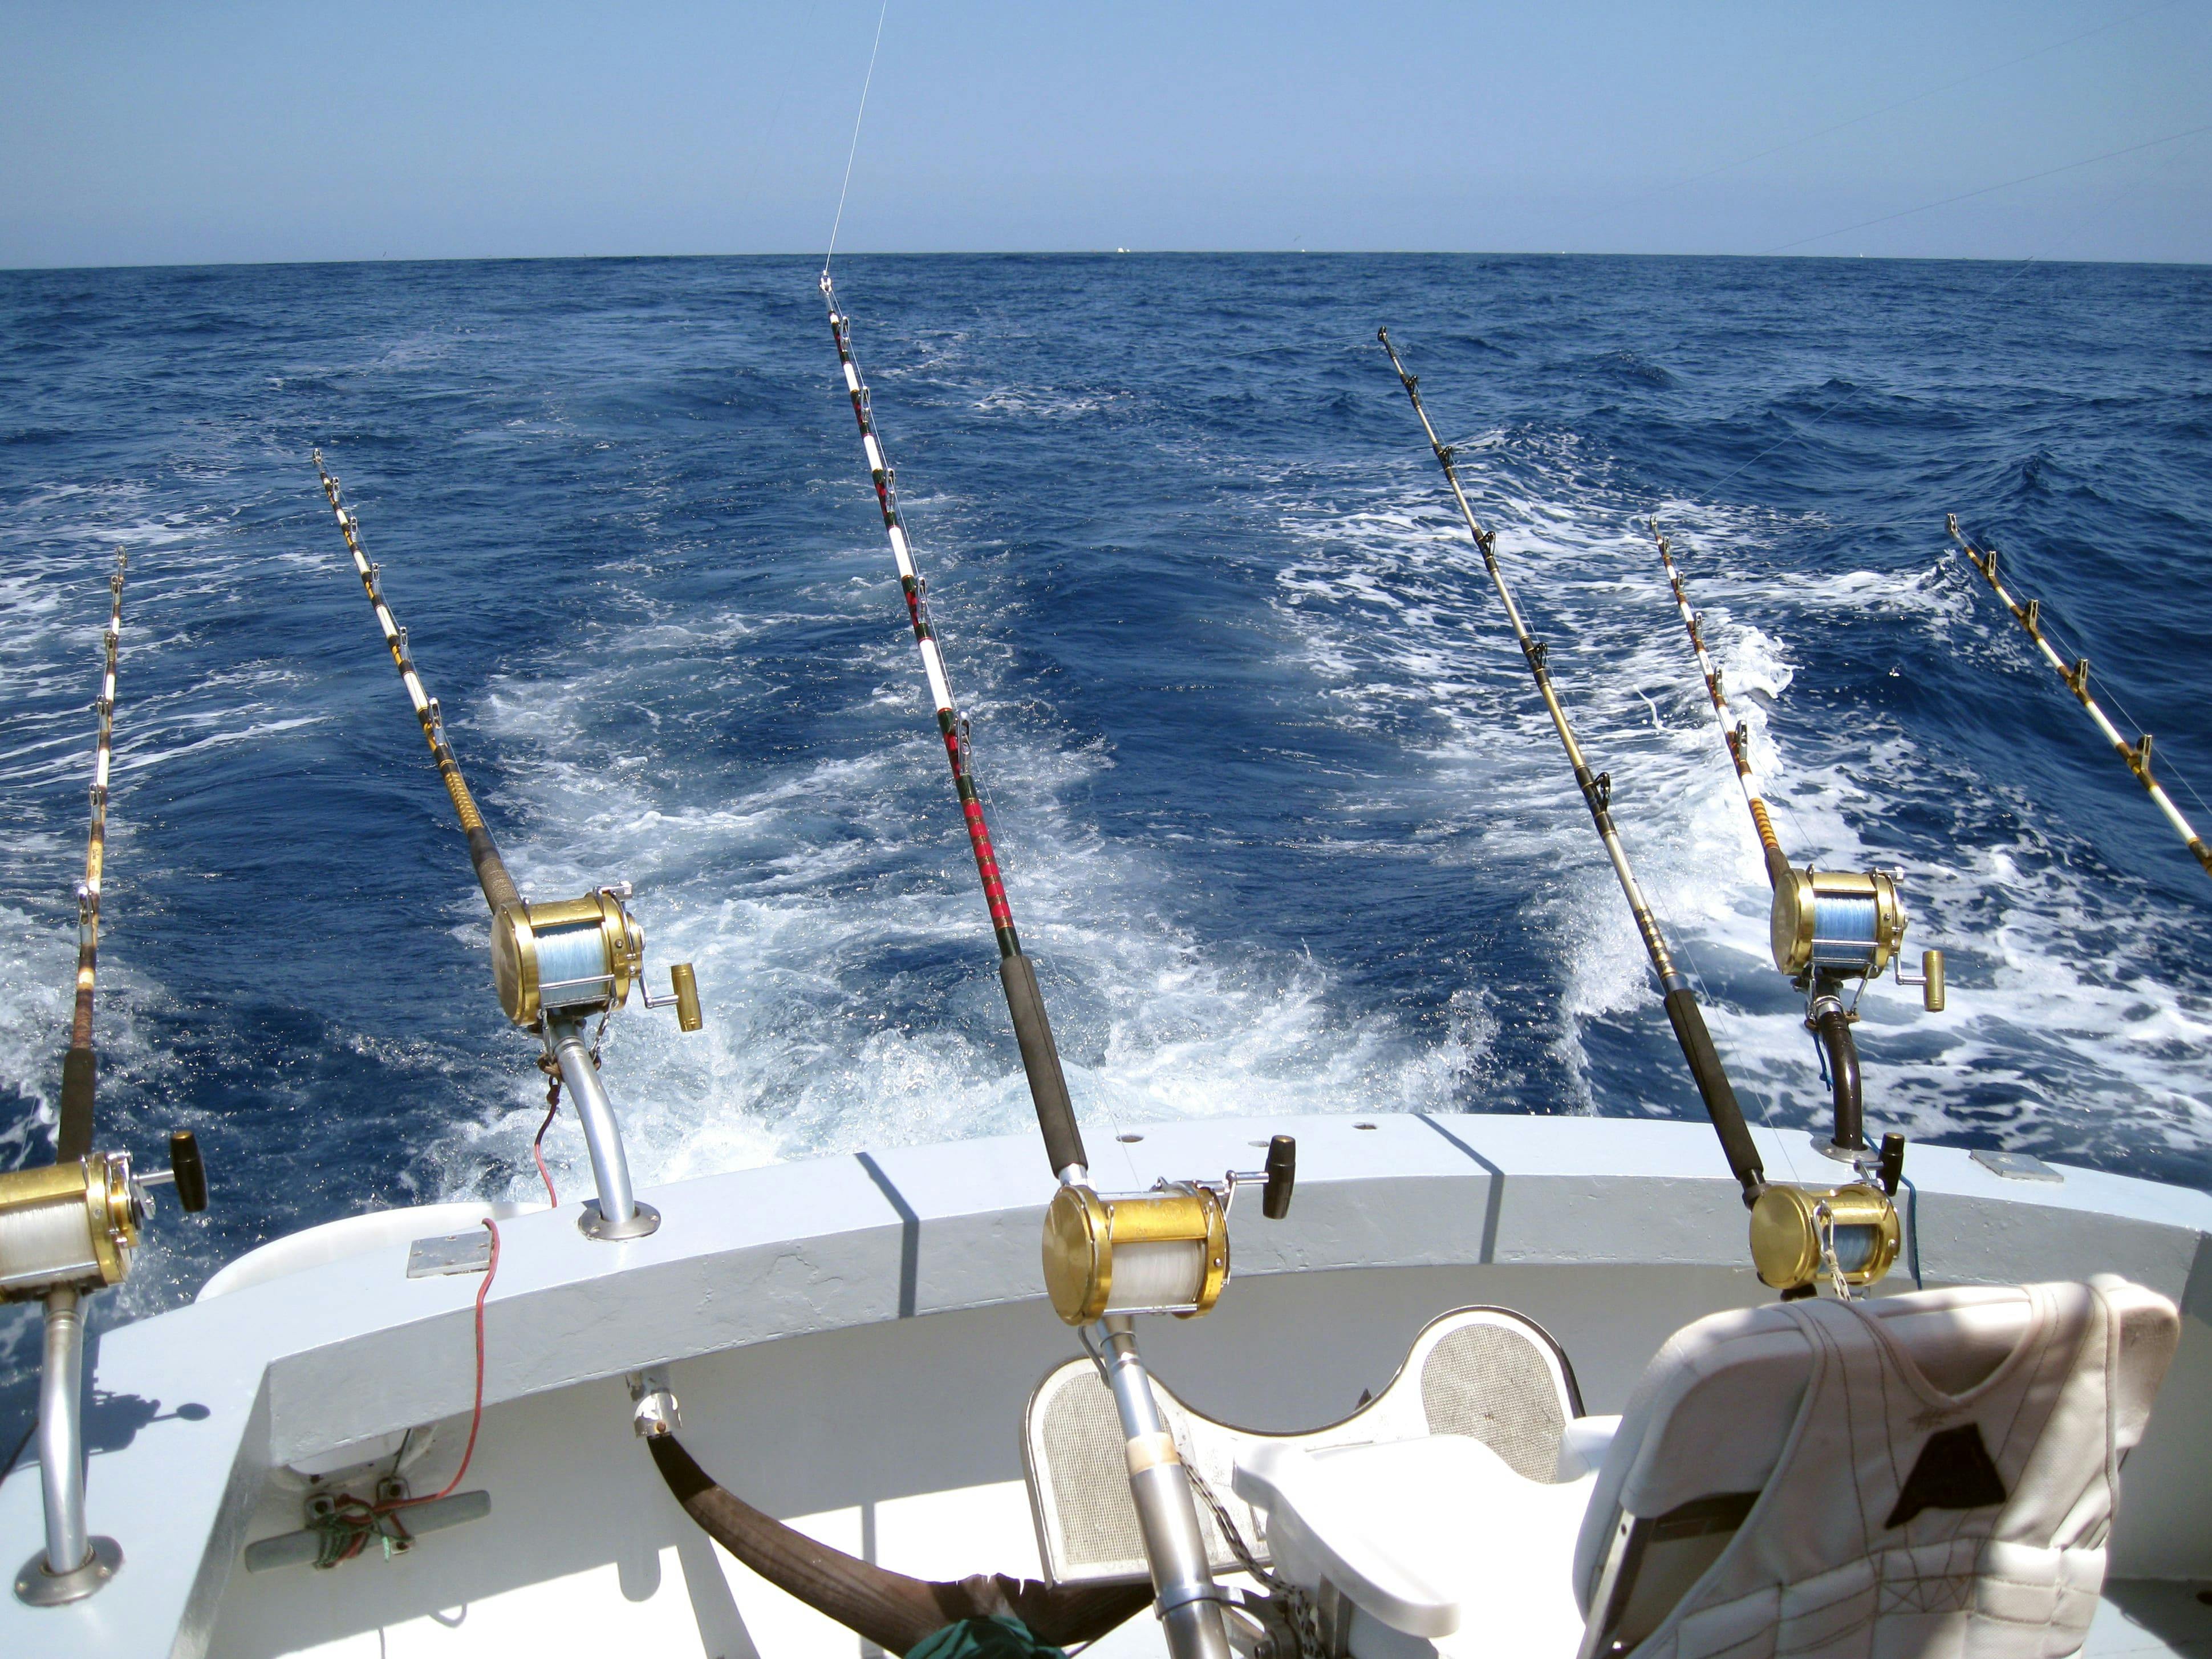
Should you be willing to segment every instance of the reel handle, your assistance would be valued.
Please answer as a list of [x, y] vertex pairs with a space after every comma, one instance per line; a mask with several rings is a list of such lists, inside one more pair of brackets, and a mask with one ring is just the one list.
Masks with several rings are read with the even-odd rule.
[[133, 1176], [131, 1179], [143, 1197], [144, 1189], [164, 1186], [173, 1187], [181, 1209], [188, 1212], [202, 1212], [207, 1208], [209, 1191], [204, 1164], [194, 1133], [189, 1130], [173, 1130], [169, 1136], [170, 1167]]
[[193, 1132], [189, 1130], [172, 1131], [169, 1139], [170, 1165], [180, 1207], [188, 1213], [204, 1212], [208, 1206], [209, 1190], [204, 1164]]
[[702, 1019], [693, 964], [686, 962], [672, 964], [671, 970], [672, 992], [669, 995], [655, 996], [641, 976], [638, 986], [642, 1001], [648, 1009], [666, 1007], [672, 1002], [676, 1007], [680, 1030], [691, 1033], [702, 1029]]
[[1270, 1139], [1265, 1166], [1266, 1176], [1262, 1197], [1262, 1214], [1269, 1219], [1279, 1220], [1287, 1217], [1296, 1181], [1296, 1143], [1293, 1136], [1276, 1135]]

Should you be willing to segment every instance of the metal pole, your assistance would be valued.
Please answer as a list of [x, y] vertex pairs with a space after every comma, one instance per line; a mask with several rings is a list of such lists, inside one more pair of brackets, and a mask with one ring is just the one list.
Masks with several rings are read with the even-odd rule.
[[82, 1296], [75, 1287], [49, 1291], [45, 1302], [44, 1347], [38, 1429], [46, 1535], [46, 1549], [24, 1564], [14, 1583], [17, 1598], [32, 1606], [58, 1606], [85, 1598], [100, 1589], [122, 1565], [121, 1550], [112, 1539], [89, 1535], [86, 1520], [83, 1447], [81, 1417], [83, 1338]]
[[1947, 531], [2036, 644], [2045, 660], [2059, 674], [2112, 746], [2115, 749], [2209, 875], [2212, 873], [2212, 853], [2151, 773], [2152, 738], [2146, 732], [2136, 744], [2126, 740], [2088, 691], [2090, 665], [2086, 655], [2069, 665], [2051, 643], [2040, 627], [2040, 601], [2017, 602], [1999, 578], [1997, 549], [1979, 550], [1960, 530], [1955, 515], [1947, 514]]
[[1763, 1165], [1705, 1025], [1694, 990], [1675, 965], [1654, 915], [1638, 883], [1609, 813], [1610, 773], [1593, 774], [1575, 738], [1548, 672], [1547, 646], [1533, 638], [1508, 586], [1494, 552], [1494, 537], [1479, 526], [1456, 473], [1454, 452], [1437, 437], [1418, 392], [1418, 380], [1406, 371], [1384, 327], [1377, 336], [1407, 392], [1510, 623], [1632, 915], [1662, 988], [1664, 1009], [1748, 1207], [1765, 1184]]
[[580, 1225], [592, 1237], [612, 1240], [641, 1237], [654, 1231], [659, 1223], [657, 1211], [635, 1200], [616, 1114], [584, 1041], [580, 1020], [548, 1018], [548, 1037], [562, 1079], [573, 1099], [586, 1140], [599, 1198], [587, 1205]]
[[1064, 1183], [1085, 1180], [1087, 1159], [1032, 964], [1022, 951], [972, 771], [965, 722], [954, 699], [930, 615], [925, 585], [917, 571], [896, 498], [894, 474], [872, 420], [871, 397], [851, 344], [848, 319], [841, 312], [826, 266], [820, 280], [839, 360], [927, 680], [1001, 959], [1001, 981], [1050, 1165]]
[[47, 1571], [57, 1576], [84, 1565], [91, 1554], [85, 1514], [81, 1407], [82, 1345], [82, 1316], [79, 1292], [71, 1287], [51, 1291], [46, 1297], [38, 1436], [44, 1493]]
[[1146, 1368], [1138, 1352], [1131, 1317], [1109, 1315], [1103, 1321], [1105, 1370], [1124, 1437], [1131, 1491], [1152, 1577], [1156, 1604], [1174, 1659], [1229, 1659], [1230, 1649], [1222, 1613], [1223, 1594], [1212, 1577], [1188, 1474], [1173, 1437], [1159, 1417]]

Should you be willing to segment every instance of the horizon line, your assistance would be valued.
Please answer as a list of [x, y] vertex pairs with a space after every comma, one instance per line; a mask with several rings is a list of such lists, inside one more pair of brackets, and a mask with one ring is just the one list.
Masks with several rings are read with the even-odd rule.
[[[2212, 269], [2212, 261], [2188, 259], [2063, 258], [1960, 254], [1778, 253], [1613, 251], [1322, 248], [1103, 248], [960, 250], [846, 250], [839, 258], [973, 259], [1164, 258], [1258, 258], [1709, 259], [1788, 263], [1954, 264], [2141, 266], [2179, 269]], [[739, 252], [454, 254], [183, 261], [129, 261], [103, 264], [34, 264], [0, 265], [0, 275], [137, 270], [202, 270], [329, 265], [497, 264], [720, 260], [813, 260], [813, 253], [792, 250]]]

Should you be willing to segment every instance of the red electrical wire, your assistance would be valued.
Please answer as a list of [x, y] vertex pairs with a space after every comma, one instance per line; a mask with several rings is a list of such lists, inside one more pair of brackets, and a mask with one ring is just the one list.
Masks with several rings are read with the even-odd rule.
[[[470, 1429], [462, 1459], [453, 1477], [441, 1491], [430, 1496], [395, 1499], [373, 1504], [358, 1498], [341, 1498], [337, 1505], [337, 1513], [358, 1525], [359, 1529], [337, 1561], [350, 1560], [360, 1554], [371, 1536], [380, 1532], [379, 1522], [405, 1509], [439, 1501], [454, 1492], [470, 1467], [481, 1425], [485, 1356], [484, 1304], [496, 1272], [501, 1252], [500, 1233], [495, 1220], [488, 1217], [482, 1223], [490, 1235], [489, 1259], [474, 1304], [475, 1370], [474, 1394]], [[392, 1523], [401, 1539], [408, 1536], [404, 1526], [395, 1519]]]
[[542, 1140], [557, 1111], [557, 1100], [549, 1104], [548, 1111], [533, 1141], [532, 1150], [537, 1166], [548, 1194], [550, 1206], [558, 1209], [557, 1195], [542, 1152]]

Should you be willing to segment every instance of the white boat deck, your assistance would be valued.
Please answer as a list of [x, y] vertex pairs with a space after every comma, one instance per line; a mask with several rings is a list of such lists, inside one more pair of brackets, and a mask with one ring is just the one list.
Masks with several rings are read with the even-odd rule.
[[[136, 1428], [103, 1437], [95, 1412], [88, 1498], [94, 1528], [122, 1542], [125, 1570], [101, 1595], [63, 1610], [0, 1606], [0, 1651], [10, 1655], [493, 1654], [602, 1645], [726, 1659], [859, 1652], [860, 1644], [722, 1555], [670, 1498], [630, 1428], [625, 1371], [669, 1364], [692, 1454], [738, 1496], [854, 1553], [926, 1577], [1039, 1571], [1016, 1437], [1028, 1390], [1075, 1346], [1039, 1295], [1037, 1233], [1051, 1183], [1033, 1140], [1018, 1138], [778, 1166], [653, 1190], [661, 1231], [622, 1245], [583, 1240], [568, 1209], [511, 1217], [487, 1314], [486, 1413], [467, 1487], [492, 1494], [489, 1516], [426, 1538], [407, 1556], [247, 1574], [239, 1564], [246, 1542], [299, 1527], [304, 1484], [281, 1468], [419, 1424], [441, 1425], [414, 1487], [434, 1492], [453, 1471], [471, 1401], [474, 1276], [406, 1279], [407, 1224], [339, 1224], [384, 1241], [108, 1334], [88, 1363], [107, 1411]], [[1380, 1117], [1174, 1124], [1098, 1155], [1103, 1186], [1251, 1166], [1270, 1133], [1299, 1136], [1301, 1187], [1290, 1220], [1269, 1224], [1249, 1200], [1235, 1211], [1236, 1280], [1207, 1319], [1144, 1321], [1146, 1350], [1161, 1379], [1206, 1413], [1255, 1427], [1304, 1428], [1340, 1417], [1387, 1380], [1426, 1318], [1468, 1302], [1510, 1304], [1539, 1318], [1567, 1348], [1591, 1412], [1615, 1411], [1658, 1343], [1692, 1317], [1768, 1297], [1742, 1263], [1742, 1208], [1703, 1126], [1580, 1119]], [[2003, 1181], [1955, 1151], [1913, 1148], [1920, 1256], [1929, 1284], [2126, 1274], [2184, 1304], [2184, 1343], [2146, 1440], [2129, 1462], [2108, 1595], [2087, 1652], [2212, 1655], [2212, 1196], [2075, 1170], [2060, 1184]], [[0, 1485], [0, 1535], [27, 1556], [40, 1540], [34, 1470]], [[1826, 1172], [1803, 1142], [1761, 1137], [1773, 1171]], [[1160, 1648], [1143, 1615], [1097, 1646], [1102, 1659]]]

